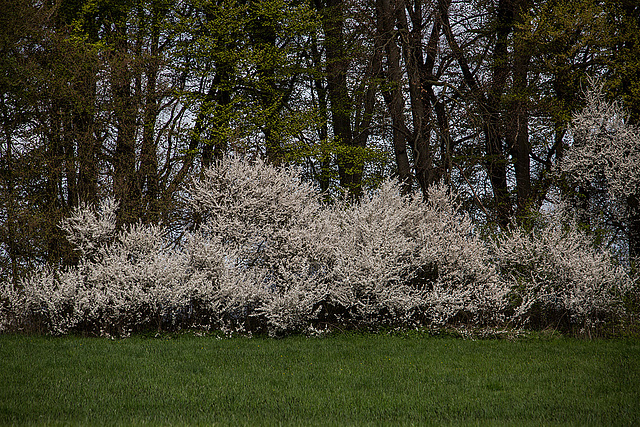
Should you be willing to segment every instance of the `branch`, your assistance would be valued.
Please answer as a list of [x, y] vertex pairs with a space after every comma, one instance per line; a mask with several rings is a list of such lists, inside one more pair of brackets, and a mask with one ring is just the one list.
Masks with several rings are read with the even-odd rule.
[[474, 198], [483, 212], [489, 217], [490, 215], [489, 213], [479, 198], [473, 187], [465, 175], [460, 165], [459, 165], [455, 162], [452, 161], [451, 164], [455, 166], [459, 171], [465, 182], [466, 182], [470, 189], [474, 197]]

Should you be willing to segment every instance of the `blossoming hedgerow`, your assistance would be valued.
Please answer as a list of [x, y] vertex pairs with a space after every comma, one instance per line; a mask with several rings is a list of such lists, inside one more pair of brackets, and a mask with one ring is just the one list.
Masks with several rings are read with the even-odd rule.
[[401, 195], [398, 184], [388, 181], [357, 204], [340, 201], [326, 206], [311, 185], [301, 182], [295, 170], [228, 157], [206, 171], [189, 189], [189, 210], [198, 223], [191, 231], [185, 230], [181, 245], [171, 246], [167, 230], [163, 226], [135, 224], [116, 234], [115, 221], [116, 201], [106, 200], [96, 209], [83, 205], [60, 225], [81, 253], [79, 265], [63, 269], [44, 267], [22, 280], [17, 287], [5, 282], [0, 289], [0, 330], [32, 329], [58, 334], [78, 331], [122, 335], [149, 328], [174, 329], [194, 327], [217, 328], [228, 331], [264, 331], [273, 334], [293, 332], [316, 331], [330, 325], [441, 325], [461, 321], [471, 326], [530, 325], [540, 327], [563, 318], [566, 324], [584, 327], [622, 314], [621, 296], [629, 282], [627, 276], [604, 255], [591, 250], [586, 237], [575, 229], [553, 221], [539, 234], [527, 234], [518, 229], [488, 245], [477, 236], [468, 217], [459, 212], [455, 199], [443, 186], [431, 187], [427, 203], [419, 197]]

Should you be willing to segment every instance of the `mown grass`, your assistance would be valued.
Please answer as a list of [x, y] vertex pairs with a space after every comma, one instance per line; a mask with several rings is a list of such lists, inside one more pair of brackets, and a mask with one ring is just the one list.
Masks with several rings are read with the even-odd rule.
[[477, 341], [423, 336], [361, 335], [348, 334], [317, 338], [294, 337], [283, 339], [195, 337], [191, 335], [174, 335], [157, 338], [139, 336], [121, 340], [73, 337], [0, 336], [0, 424], [155, 425], [426, 425], [433, 424], [460, 425], [640, 425], [640, 340], [582, 340], [563, 338]]

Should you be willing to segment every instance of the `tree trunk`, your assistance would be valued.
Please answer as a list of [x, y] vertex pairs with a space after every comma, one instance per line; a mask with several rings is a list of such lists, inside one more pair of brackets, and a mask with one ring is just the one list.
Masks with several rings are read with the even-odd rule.
[[412, 185], [411, 166], [409, 160], [406, 141], [408, 133], [404, 117], [404, 99], [401, 91], [403, 75], [400, 64], [401, 52], [395, 38], [394, 30], [396, 19], [396, 11], [390, 0], [376, 0], [376, 6], [378, 29], [385, 49], [387, 69], [386, 76], [387, 84], [382, 93], [392, 121], [392, 137], [398, 177], [403, 193], [408, 194], [411, 190]]
[[82, 103], [85, 107], [80, 111], [76, 111], [74, 118], [74, 125], [77, 141], [78, 164], [77, 189], [77, 200], [71, 201], [74, 205], [78, 203], [87, 203], [92, 204], [97, 202], [99, 165], [98, 156], [100, 149], [100, 144], [95, 135], [95, 125], [94, 121], [96, 92], [96, 75], [92, 67], [86, 67], [84, 79], [79, 83], [79, 88], [80, 96], [84, 96]]
[[267, 160], [274, 165], [281, 165], [284, 160], [284, 155], [278, 122], [280, 112], [282, 108], [282, 95], [277, 85], [276, 68], [277, 58], [273, 57], [277, 49], [276, 42], [276, 23], [273, 17], [261, 10], [262, 5], [258, 1], [251, 4], [256, 7], [251, 9], [252, 18], [250, 22], [250, 36], [257, 52], [261, 52], [262, 56], [257, 65], [257, 80], [255, 90], [260, 101], [262, 113], [265, 115], [262, 126], [262, 131], [265, 138], [265, 152]]
[[10, 276], [11, 282], [14, 288], [18, 285], [18, 280], [20, 276], [18, 266], [18, 245], [17, 241], [18, 237], [17, 228], [17, 200], [15, 188], [14, 168], [15, 162], [13, 158], [13, 141], [12, 132], [9, 123], [10, 122], [8, 109], [5, 103], [5, 96], [4, 93], [0, 95], [0, 106], [2, 113], [2, 121], [4, 138], [6, 143], [6, 151], [5, 158], [0, 161], [1, 168], [6, 170], [4, 178], [6, 190], [4, 191], [7, 217], [4, 224], [4, 229], [0, 235], [6, 244], [10, 261]]
[[359, 198], [361, 191], [361, 184], [363, 164], [362, 159], [358, 159], [354, 146], [351, 125], [351, 106], [347, 86], [347, 74], [349, 59], [345, 51], [344, 30], [344, 19], [343, 2], [339, 0], [326, 0], [326, 4], [322, 8], [322, 23], [325, 34], [325, 44], [327, 83], [327, 91], [331, 110], [333, 132], [339, 147], [337, 155], [337, 160], [340, 183], [342, 187], [348, 190], [352, 197]]
[[64, 158], [65, 130], [68, 126], [70, 121], [68, 115], [69, 108], [65, 100], [59, 98], [51, 101], [51, 110], [49, 114], [50, 126], [47, 138], [47, 144], [44, 154], [44, 158], [46, 178], [44, 201], [44, 220], [42, 225], [44, 229], [44, 239], [46, 243], [46, 257], [48, 262], [53, 263], [58, 262], [62, 254], [60, 244], [64, 238], [56, 226], [64, 205], [63, 172]]
[[[531, 158], [531, 145], [529, 139], [529, 128], [528, 123], [529, 119], [528, 106], [528, 82], [527, 77], [531, 55], [527, 45], [521, 38], [516, 30], [514, 34], [512, 92], [513, 100], [508, 111], [506, 135], [507, 146], [511, 148], [515, 162], [515, 167], [517, 202], [516, 220], [522, 225], [526, 222], [530, 211], [534, 204], [534, 197], [532, 193], [530, 164]], [[518, 1], [515, 7], [515, 21], [521, 23], [528, 8], [527, 1]]]
[[[434, 168], [434, 154], [430, 143], [431, 133], [431, 122], [432, 106], [428, 98], [429, 82], [432, 81], [433, 62], [429, 63], [429, 54], [428, 52], [426, 62], [422, 48], [423, 38], [423, 20], [421, 4], [417, 3], [413, 9], [409, 4], [405, 5], [412, 22], [412, 26], [410, 30], [404, 10], [397, 12], [397, 22], [403, 49], [402, 49], [408, 77], [411, 114], [413, 125], [412, 133], [408, 140], [412, 151], [415, 176], [424, 197], [427, 196], [428, 187], [437, 180], [437, 174]], [[439, 30], [435, 25], [428, 42], [428, 46], [433, 46], [437, 41]]]
[[491, 184], [494, 198], [496, 221], [502, 228], [508, 227], [512, 213], [512, 209], [507, 182], [507, 162], [503, 148], [504, 141], [501, 129], [500, 109], [502, 101], [502, 97], [509, 70], [508, 65], [509, 61], [508, 42], [513, 22], [512, 4], [510, 0], [499, 0], [496, 14], [497, 18], [496, 41], [492, 56], [492, 69], [490, 86], [486, 95], [481, 88], [471, 70], [463, 52], [454, 37], [449, 20], [447, 0], [439, 0], [440, 15], [444, 33], [453, 54], [461, 69], [464, 81], [475, 101], [479, 115], [482, 120], [482, 131], [485, 141], [485, 149], [484, 162], [489, 180]]
[[453, 164], [452, 155], [452, 151], [454, 147], [454, 142], [450, 133], [449, 119], [443, 102], [434, 99], [433, 101], [437, 119], [440, 137], [440, 145], [442, 166], [441, 167], [442, 172], [441, 173], [446, 184], [450, 184], [451, 180], [451, 171]]
[[156, 123], [159, 112], [159, 103], [157, 89], [158, 72], [160, 63], [159, 51], [160, 29], [160, 22], [164, 13], [154, 1], [152, 4], [151, 17], [150, 56], [145, 72], [147, 77], [146, 94], [144, 109], [142, 136], [142, 142], [140, 154], [140, 165], [138, 173], [138, 188], [142, 196], [143, 217], [146, 222], [158, 222], [160, 213], [159, 199], [159, 185], [158, 168], [157, 145], [155, 137], [156, 129]]
[[111, 59], [112, 74], [111, 79], [113, 93], [114, 111], [116, 118], [117, 134], [115, 151], [113, 157], [114, 175], [113, 179], [114, 195], [121, 204], [117, 215], [117, 224], [121, 225], [135, 222], [139, 217], [138, 207], [139, 193], [136, 178], [136, 171], [135, 166], [136, 162], [135, 141], [137, 109], [131, 91], [131, 85], [132, 79], [129, 61], [130, 57], [128, 52], [127, 27], [125, 22], [117, 22], [114, 37], [114, 52]]
[[[331, 178], [331, 154], [322, 149], [323, 144], [326, 144], [328, 137], [328, 116], [327, 93], [326, 87], [323, 83], [320, 73], [316, 72], [313, 78], [313, 87], [318, 97], [319, 111], [321, 119], [321, 123], [318, 129], [318, 135], [321, 146], [319, 165], [320, 169], [318, 173], [318, 179], [321, 191], [325, 192], [330, 188]], [[315, 36], [312, 41], [311, 50], [314, 66], [320, 68], [321, 64], [321, 54], [316, 41]]]

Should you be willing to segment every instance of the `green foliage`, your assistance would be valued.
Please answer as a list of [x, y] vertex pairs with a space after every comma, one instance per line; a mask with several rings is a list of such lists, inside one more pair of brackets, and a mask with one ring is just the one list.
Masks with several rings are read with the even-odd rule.
[[640, 124], [640, 7], [636, 2], [628, 0], [610, 0], [605, 2], [609, 17], [610, 24], [615, 30], [613, 34], [613, 41], [608, 48], [607, 64], [609, 68], [606, 85], [613, 98], [621, 100], [625, 108], [629, 113], [630, 124]]
[[554, 123], [565, 125], [570, 122], [573, 113], [584, 106], [581, 92], [585, 87], [587, 76], [596, 71], [603, 62], [604, 49], [612, 42], [613, 30], [609, 24], [601, 4], [593, 0], [580, 0], [576, 1], [547, 1], [538, 3], [533, 7], [524, 23], [520, 24], [518, 35], [531, 54], [533, 74], [544, 78], [532, 88], [534, 92], [534, 101], [548, 114]]
[[[296, 142], [285, 146], [285, 159], [287, 163], [294, 164], [301, 167], [305, 178], [314, 180], [318, 180], [322, 174], [330, 179], [331, 184], [328, 195], [329, 199], [344, 193], [347, 189], [341, 188], [338, 179], [338, 168], [335, 160], [340, 155], [345, 162], [353, 165], [351, 169], [347, 169], [346, 173], [355, 173], [364, 168], [361, 185], [365, 192], [374, 191], [389, 175], [388, 166], [391, 162], [390, 154], [381, 147], [359, 147], [347, 146], [335, 139], [325, 140], [318, 143]], [[310, 163], [320, 165], [327, 164], [327, 169], [321, 170], [322, 166], [309, 170], [305, 168]]]
[[258, 147], [260, 152], [276, 163], [282, 161], [286, 145], [298, 143], [300, 136], [317, 124], [317, 115], [305, 99], [305, 95], [296, 84], [299, 79], [311, 72], [304, 59], [304, 50], [308, 39], [318, 25], [314, 12], [305, 4], [284, 0], [274, 0], [254, 2], [223, 1], [193, 1], [192, 5], [197, 12], [186, 16], [175, 27], [184, 34], [184, 41], [177, 52], [185, 71], [202, 79], [197, 86], [187, 87], [180, 95], [183, 101], [198, 110], [196, 136], [203, 145], [222, 145], [234, 151], [250, 152], [256, 149], [254, 138], [256, 134], [264, 134], [266, 147]]

